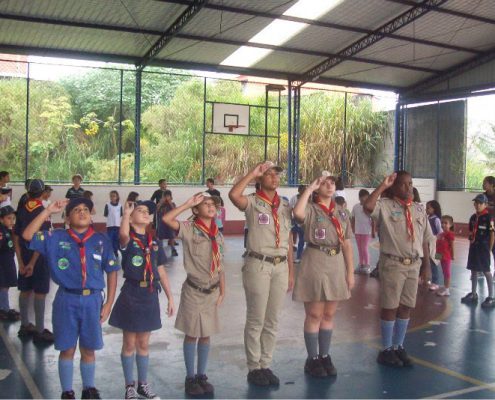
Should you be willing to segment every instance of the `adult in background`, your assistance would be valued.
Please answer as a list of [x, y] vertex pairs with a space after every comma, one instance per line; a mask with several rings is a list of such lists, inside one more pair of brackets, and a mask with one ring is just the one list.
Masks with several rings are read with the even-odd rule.
[[[276, 190], [280, 185], [280, 174], [283, 169], [269, 162], [259, 164], [239, 181], [229, 192], [229, 198], [238, 209], [245, 212], [248, 234], [244, 265], [242, 269], [244, 287], [247, 305], [246, 323], [244, 333], [244, 341], [249, 371], [247, 378], [249, 383], [260, 386], [279, 385], [279, 378], [271, 371], [270, 367], [275, 346], [279, 312], [283, 304], [286, 292], [292, 290], [294, 282], [294, 276], [292, 258], [292, 243], [290, 239], [291, 219], [291, 210], [287, 201], [279, 197]], [[254, 179], [260, 184], [259, 190], [248, 195], [243, 194], [248, 184]]]

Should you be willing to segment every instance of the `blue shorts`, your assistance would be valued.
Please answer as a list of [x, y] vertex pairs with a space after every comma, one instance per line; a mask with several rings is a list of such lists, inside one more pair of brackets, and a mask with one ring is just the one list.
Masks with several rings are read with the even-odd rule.
[[91, 350], [98, 350], [103, 348], [102, 328], [100, 322], [100, 313], [103, 300], [101, 292], [96, 292], [86, 296], [76, 294], [68, 293], [62, 288], [59, 288], [54, 299], [52, 310], [52, 317], [53, 331], [55, 338], [55, 350], [64, 351], [76, 347], [79, 339], [80, 347]]
[[33, 275], [29, 277], [25, 277], [19, 274], [18, 279], [17, 286], [20, 291], [33, 291], [37, 294], [46, 294], [49, 292], [50, 284], [50, 273], [45, 261], [41, 255], [33, 270]]

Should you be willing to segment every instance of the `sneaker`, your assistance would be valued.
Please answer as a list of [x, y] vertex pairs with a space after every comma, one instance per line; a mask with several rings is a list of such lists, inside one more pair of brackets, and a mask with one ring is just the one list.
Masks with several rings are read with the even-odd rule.
[[335, 376], [337, 375], [337, 371], [335, 367], [332, 362], [331, 357], [328, 355], [324, 356], [320, 356], [320, 360], [322, 365], [326, 372], [327, 376]]
[[48, 345], [53, 343], [54, 341], [54, 337], [53, 333], [46, 329], [44, 329], [41, 333], [37, 332], [33, 335], [33, 343], [43, 345]]
[[202, 375], [197, 375], [196, 377], [197, 381], [203, 390], [205, 394], [210, 394], [214, 393], [214, 387], [208, 381], [208, 377], [204, 374]]
[[478, 297], [477, 293], [474, 293], [470, 292], [465, 296], [461, 298], [461, 303], [468, 304], [477, 304], [478, 302]]
[[159, 399], [159, 396], [158, 396], [153, 392], [149, 383], [139, 383], [137, 389], [137, 393], [143, 397], [147, 399]]
[[61, 399], [75, 399], [75, 394], [73, 390], [69, 390], [71, 391], [66, 391], [62, 392], [61, 397]]
[[280, 383], [280, 381], [278, 377], [268, 368], [262, 368], [261, 370], [262, 372], [266, 377], [270, 385], [273, 385], [278, 386]]
[[305, 373], [313, 377], [319, 378], [326, 377], [327, 373], [324, 367], [323, 366], [321, 359], [317, 357], [313, 358], [308, 358], [305, 363], [304, 370]]
[[399, 359], [395, 351], [391, 348], [387, 349], [386, 349], [379, 352], [377, 358], [377, 362], [384, 365], [395, 367], [401, 367], [403, 366], [403, 362]]
[[371, 271], [370, 273], [370, 277], [377, 278], [379, 278], [379, 270], [377, 266], [376, 268]]
[[248, 383], [258, 386], [268, 386], [270, 385], [270, 381], [269, 381], [267, 376], [265, 375], [261, 369], [255, 369], [250, 371], [247, 375], [247, 379]]
[[196, 378], [190, 377], [186, 377], [185, 382], [185, 393], [190, 396], [199, 396], [204, 394], [204, 391], [198, 382]]
[[492, 297], [486, 297], [486, 299], [482, 302], [481, 307], [484, 308], [491, 308], [495, 307], [495, 299]]
[[302, 260], [298, 258], [294, 260], [294, 263], [299, 264], [301, 261]]
[[178, 253], [176, 249], [174, 249], [176, 248], [172, 249], [171, 254], [172, 257], [177, 257], [178, 255]]
[[130, 385], [128, 385], [126, 386], [125, 395], [124, 399], [138, 399], [139, 397], [137, 392], [136, 391], [134, 384]]
[[450, 296], [450, 292], [449, 288], [446, 288], [444, 287], [440, 289], [436, 294], [438, 296]]
[[27, 324], [29, 325], [21, 325], [21, 326], [18, 332], [18, 337], [22, 338], [26, 338], [31, 337], [36, 333], [37, 333], [36, 327], [31, 323]]
[[431, 291], [435, 291], [439, 289], [439, 285], [434, 283], [431, 283], [429, 286], [429, 290]]
[[397, 357], [402, 363], [404, 367], [412, 366], [413, 362], [411, 358], [408, 355], [406, 351], [403, 346], [398, 346], [398, 347], [395, 351], [395, 353]]
[[11, 309], [7, 311], [7, 319], [10, 321], [15, 322], [20, 320], [20, 313], [17, 311], [13, 309]]
[[101, 399], [99, 391], [94, 387], [89, 388], [83, 389], [81, 396], [81, 399]]

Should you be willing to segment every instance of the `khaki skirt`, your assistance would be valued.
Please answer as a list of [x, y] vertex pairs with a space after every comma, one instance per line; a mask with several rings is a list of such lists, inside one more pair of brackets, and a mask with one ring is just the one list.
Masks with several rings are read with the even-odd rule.
[[207, 337], [220, 331], [220, 327], [217, 307], [216, 303], [220, 292], [218, 288], [209, 294], [201, 293], [184, 282], [182, 287], [180, 303], [175, 324], [175, 328], [183, 332], [190, 337]]
[[306, 247], [303, 253], [299, 267], [296, 267], [296, 276], [295, 285], [293, 293], [293, 300], [304, 302], [327, 301], [338, 301], [345, 300], [350, 298], [350, 292], [347, 285], [346, 276], [347, 273], [342, 252], [332, 257], [318, 249]]

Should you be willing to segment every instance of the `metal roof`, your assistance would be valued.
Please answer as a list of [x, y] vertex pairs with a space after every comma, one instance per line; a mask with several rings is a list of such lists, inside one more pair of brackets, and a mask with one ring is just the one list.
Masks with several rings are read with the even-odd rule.
[[[394, 90], [412, 96], [416, 88], [435, 87], [448, 91], [449, 85], [444, 83], [469, 70], [480, 71], [479, 66], [495, 60], [495, 0], [344, 0], [325, 15], [314, 21], [283, 15], [297, 0], [84, 0], [2, 0], [0, 4], [0, 52], [39, 55], [74, 57], [131, 63], [141, 67], [153, 65], [206, 70], [288, 79], [300, 84], [313, 80], [324, 83]], [[306, 23], [307, 27], [280, 47], [247, 42], [276, 18]], [[235, 68], [219, 64], [242, 45], [272, 49], [267, 56], [248, 68]], [[493, 74], [485, 67], [482, 75], [483, 83], [471, 78], [462, 80], [477, 87], [494, 87]]]

